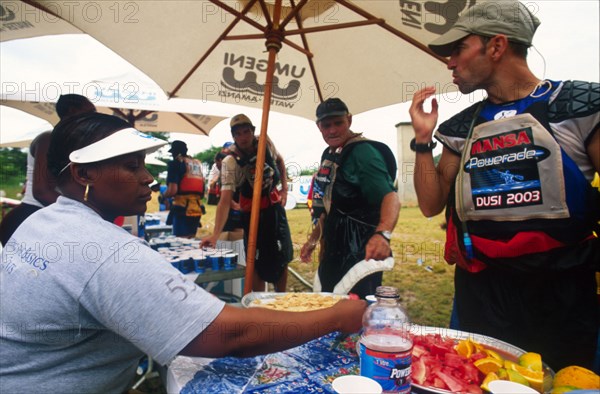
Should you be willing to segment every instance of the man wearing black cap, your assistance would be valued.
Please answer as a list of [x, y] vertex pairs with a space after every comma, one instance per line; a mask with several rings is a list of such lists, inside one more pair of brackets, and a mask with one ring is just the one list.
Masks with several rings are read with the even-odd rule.
[[[287, 264], [294, 258], [290, 232], [284, 207], [287, 199], [287, 176], [284, 162], [271, 141], [267, 139], [260, 208], [259, 228], [258, 228], [255, 265], [253, 276], [253, 290], [265, 291], [265, 282], [273, 283], [276, 291], [281, 292], [286, 291], [287, 279]], [[231, 208], [234, 203], [234, 193], [239, 195], [239, 206], [242, 213], [245, 246], [247, 247], [253, 191], [255, 167], [258, 141], [254, 134], [255, 128], [250, 119], [245, 114], [238, 114], [231, 119], [230, 124], [234, 144], [229, 146], [229, 153], [221, 162], [221, 195], [217, 208], [214, 231], [211, 236], [203, 239], [201, 246], [214, 246], [224, 228]]]
[[410, 146], [416, 152], [415, 187], [422, 212], [427, 216], [437, 215], [446, 207], [447, 229], [445, 259], [455, 265], [455, 311], [458, 325], [452, 328], [488, 335], [542, 355], [544, 361], [556, 370], [571, 364], [591, 367], [597, 340], [599, 320], [594, 274], [600, 260], [600, 241], [593, 232], [600, 217], [598, 193], [589, 186], [595, 171], [600, 171], [600, 84], [575, 81], [539, 80], [528, 67], [526, 55], [540, 21], [525, 5], [513, 0], [478, 3], [461, 15], [451, 29], [428, 46], [440, 56], [449, 56], [448, 67], [462, 94], [483, 88], [489, 96], [440, 125], [434, 137], [445, 146], [437, 168], [433, 160], [433, 132], [437, 122], [438, 102], [433, 98], [431, 113], [423, 111], [423, 102], [436, 93], [432, 86], [415, 93], [410, 110], [415, 136]]
[[320, 262], [314, 291], [345, 293], [351, 292], [363, 298], [374, 293], [376, 288], [382, 284], [382, 271], [392, 269], [394, 262], [391, 256], [391, 235], [399, 216], [400, 204], [394, 185], [396, 174], [396, 160], [388, 147], [380, 142], [368, 140], [360, 134], [351, 131], [352, 116], [344, 102], [337, 98], [330, 98], [319, 105], [316, 111], [317, 125], [329, 147], [323, 152], [320, 168], [313, 182], [313, 216], [316, 220], [316, 225], [307, 243], [302, 246], [301, 261], [309, 262], [317, 243], [321, 240]]
[[169, 152], [173, 155], [173, 160], [168, 163], [167, 181], [167, 189], [164, 194], [165, 198], [173, 197], [173, 201], [171, 207], [167, 223], [172, 223], [173, 227], [173, 234], [177, 236], [191, 238], [195, 236], [201, 220], [203, 205], [201, 200], [204, 195], [204, 177], [202, 171], [202, 162], [187, 155], [187, 146], [185, 142], [178, 140], [172, 142]]

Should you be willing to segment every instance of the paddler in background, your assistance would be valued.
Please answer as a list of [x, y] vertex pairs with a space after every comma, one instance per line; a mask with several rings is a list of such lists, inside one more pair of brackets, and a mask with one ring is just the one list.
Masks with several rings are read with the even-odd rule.
[[201, 224], [201, 217], [204, 212], [204, 207], [202, 201], [205, 189], [204, 176], [202, 170], [202, 164], [199, 160], [192, 157], [187, 154], [188, 150], [186, 142], [176, 140], [172, 142], [169, 152], [173, 155], [173, 160], [168, 163], [167, 176], [167, 189], [164, 194], [165, 198], [174, 197], [166, 224], [172, 224], [173, 228], [173, 233], [175, 236], [193, 238]]
[[301, 261], [310, 262], [316, 246], [321, 241], [318, 274], [315, 279], [314, 291], [357, 294], [361, 298], [375, 294], [376, 288], [382, 284], [383, 271], [392, 269], [394, 264], [391, 247], [391, 237], [399, 216], [400, 202], [394, 184], [396, 173], [396, 161], [392, 152], [385, 144], [365, 138], [362, 134], [351, 131], [352, 117], [345, 103], [338, 98], [331, 98], [318, 105], [316, 112], [316, 124], [329, 147], [323, 152], [320, 167], [313, 184], [313, 214], [316, 224], [308, 240], [301, 248]]

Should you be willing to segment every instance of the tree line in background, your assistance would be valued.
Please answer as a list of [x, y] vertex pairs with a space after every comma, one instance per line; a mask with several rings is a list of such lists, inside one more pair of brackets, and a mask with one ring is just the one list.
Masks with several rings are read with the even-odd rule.
[[[22, 192], [23, 186], [26, 180], [27, 162], [27, 148], [0, 148], [0, 190], [5, 191], [3, 196], [11, 198], [19, 198], [18, 194]], [[149, 171], [156, 179], [160, 172], [164, 171], [165, 167], [154, 165], [146, 165]]]
[[2, 148], [0, 151], [0, 163], [2, 169], [0, 173], [0, 184], [6, 184], [9, 179], [16, 178], [24, 178], [26, 174], [27, 154], [25, 149], [15, 148]]
[[[19, 198], [18, 194], [22, 192], [23, 185], [26, 179], [27, 155], [27, 148], [0, 148], [0, 189], [5, 192], [4, 196], [11, 198]], [[206, 164], [210, 170], [213, 164], [215, 156], [222, 148], [219, 146], [214, 146], [193, 156], [195, 158]], [[146, 165], [149, 171], [157, 180], [160, 173], [166, 171], [166, 167], [154, 165]], [[301, 175], [311, 175], [315, 170], [302, 170]], [[163, 133], [149, 133], [158, 138], [165, 139]], [[169, 161], [172, 159], [170, 155], [160, 159], [164, 161]]]

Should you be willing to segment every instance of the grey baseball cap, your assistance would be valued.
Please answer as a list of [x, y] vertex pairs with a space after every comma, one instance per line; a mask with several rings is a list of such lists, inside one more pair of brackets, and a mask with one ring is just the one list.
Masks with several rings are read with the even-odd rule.
[[460, 15], [454, 25], [445, 33], [433, 41], [428, 46], [433, 52], [441, 56], [450, 56], [452, 49], [457, 42], [472, 34], [489, 37], [501, 34], [505, 34], [510, 41], [530, 46], [535, 32], [541, 22], [525, 5], [518, 1], [512, 0], [497, 0], [493, 1], [483, 1], [468, 9]]

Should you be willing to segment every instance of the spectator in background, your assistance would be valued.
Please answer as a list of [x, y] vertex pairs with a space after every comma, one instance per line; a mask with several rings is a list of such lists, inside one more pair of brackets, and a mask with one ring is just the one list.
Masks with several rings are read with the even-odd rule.
[[221, 166], [223, 158], [225, 158], [229, 151], [224, 149], [223, 149], [215, 155], [214, 162], [209, 174], [208, 197], [207, 203], [210, 205], [217, 205], [220, 197], [220, 188], [221, 182], [220, 180]]
[[[242, 217], [239, 201], [239, 192], [235, 191], [233, 195], [227, 220], [222, 231], [227, 232], [238, 230], [243, 228]], [[215, 171], [211, 171], [211, 177], [209, 191], [209, 202], [210, 204], [211, 189], [215, 189], [218, 190], [218, 195], [214, 204], [217, 205], [220, 199], [221, 175], [222, 162], [225, 157], [231, 153], [231, 152], [227, 146], [215, 155], [215, 162], [213, 166]], [[230, 146], [231, 144], [226, 145]]]
[[161, 198], [162, 196], [161, 203], [161, 207], [160, 205], [161, 210], [166, 211], [170, 211], [172, 198], [169, 198], [165, 197], [166, 189], [167, 191], [167, 186], [163, 184], [161, 184], [160, 188]]
[[173, 233], [175, 236], [191, 238], [195, 236], [198, 229], [201, 224], [201, 218], [204, 208], [202, 201], [204, 194], [204, 176], [202, 172], [202, 164], [199, 160], [187, 155], [188, 150], [186, 142], [176, 140], [172, 142], [170, 151], [174, 159], [168, 163], [167, 174], [167, 189], [164, 195], [165, 198], [173, 197], [169, 215], [167, 219], [167, 224], [172, 224], [173, 228]]
[[351, 130], [352, 117], [345, 103], [338, 98], [331, 98], [318, 105], [316, 112], [316, 122], [325, 142], [330, 146], [322, 153], [320, 169], [314, 178], [312, 196], [313, 219], [317, 221], [308, 241], [302, 246], [300, 258], [305, 262], [310, 261], [317, 244], [322, 240], [318, 274], [315, 280], [315, 291], [346, 293], [350, 292], [364, 298], [375, 293], [376, 287], [382, 284], [382, 271], [393, 269], [391, 244], [391, 236], [399, 216], [400, 202], [394, 186], [396, 171], [396, 161], [390, 149], [382, 143], [370, 140]]
[[[261, 196], [259, 225], [256, 243], [255, 269], [253, 275], [253, 289], [257, 291], [265, 291], [265, 282], [273, 283], [276, 291], [281, 292], [286, 291], [287, 277], [287, 264], [293, 259], [293, 252], [290, 232], [284, 207], [287, 196], [287, 177], [284, 162], [271, 141], [267, 139]], [[238, 114], [230, 120], [231, 132], [235, 142], [230, 148], [231, 153], [223, 159], [221, 174], [221, 198], [217, 207], [214, 230], [212, 235], [203, 239], [201, 246], [215, 246], [218, 239], [226, 224], [232, 208], [235, 194], [239, 193], [239, 201], [243, 219], [245, 247], [247, 251], [253, 193], [258, 140], [254, 134], [255, 128], [250, 119], [245, 114]], [[277, 188], [281, 182], [281, 191]]]
[[[47, 131], [37, 136], [30, 144], [27, 157], [27, 168], [25, 192], [20, 205], [12, 209], [2, 220], [0, 224], [0, 241], [2, 245], [6, 245], [6, 243], [19, 225], [34, 212], [46, 206], [55, 202], [59, 194], [55, 189], [56, 181], [54, 177], [47, 169], [47, 154], [51, 132]], [[60, 95], [55, 107], [56, 112], [61, 120], [71, 116], [96, 111], [95, 106], [84, 96], [76, 94]]]

